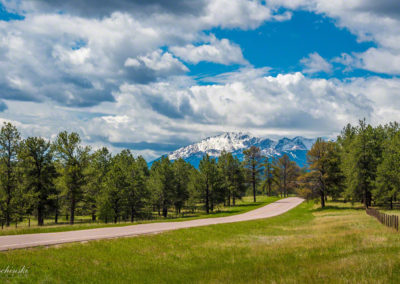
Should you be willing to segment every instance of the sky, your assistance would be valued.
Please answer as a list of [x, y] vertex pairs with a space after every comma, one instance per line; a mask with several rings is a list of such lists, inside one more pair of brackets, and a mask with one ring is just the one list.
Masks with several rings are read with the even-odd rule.
[[84, 144], [97, 148], [106, 146], [115, 153], [126, 147], [149, 160], [206, 137], [229, 131], [242, 131], [265, 137], [300, 136], [311, 137], [335, 137], [347, 123], [356, 124], [362, 117], [374, 125], [400, 120], [400, 0], [273, 0], [265, 1], [243, 0], [178, 0], [174, 1], [152, 0], [94, 0], [46, 1], [0, 0], [0, 122], [7, 121], [17, 126], [24, 137], [37, 136], [53, 139], [62, 130], [79, 132]]

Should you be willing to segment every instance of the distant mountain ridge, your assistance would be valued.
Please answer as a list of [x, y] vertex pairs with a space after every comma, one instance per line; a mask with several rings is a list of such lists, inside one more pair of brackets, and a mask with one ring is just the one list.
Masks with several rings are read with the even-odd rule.
[[206, 138], [197, 143], [192, 144], [178, 149], [168, 154], [169, 160], [175, 160], [181, 158], [190, 163], [197, 168], [202, 157], [206, 154], [210, 156], [218, 158], [223, 150], [230, 152], [241, 160], [243, 160], [243, 150], [250, 148], [252, 146], [256, 146], [260, 148], [262, 155], [269, 157], [279, 157], [286, 154], [301, 167], [306, 164], [306, 154], [308, 150], [310, 150], [316, 139], [312, 139], [299, 136], [291, 139], [285, 137], [278, 140], [274, 140], [267, 138], [262, 138], [241, 132], [228, 132], [219, 135]]

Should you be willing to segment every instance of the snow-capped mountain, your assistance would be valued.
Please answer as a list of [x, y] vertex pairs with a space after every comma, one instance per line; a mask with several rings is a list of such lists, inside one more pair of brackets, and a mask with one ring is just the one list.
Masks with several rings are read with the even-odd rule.
[[300, 166], [304, 166], [306, 162], [306, 153], [312, 146], [316, 139], [311, 139], [298, 136], [292, 139], [286, 137], [278, 140], [274, 140], [267, 138], [262, 138], [239, 132], [229, 132], [217, 136], [209, 137], [201, 141], [176, 150], [168, 154], [168, 157], [172, 160], [182, 158], [196, 167], [204, 155], [207, 154], [213, 157], [219, 157], [222, 151], [225, 150], [231, 152], [241, 160], [243, 159], [243, 150], [250, 148], [252, 146], [260, 147], [262, 155], [269, 157], [278, 157], [286, 153], [293, 160], [297, 162]]

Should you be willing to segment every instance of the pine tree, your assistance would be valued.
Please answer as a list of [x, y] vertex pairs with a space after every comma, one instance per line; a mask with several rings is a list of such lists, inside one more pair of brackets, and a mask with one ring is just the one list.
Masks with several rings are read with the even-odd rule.
[[113, 220], [114, 223], [117, 223], [123, 213], [128, 201], [127, 194], [131, 187], [131, 181], [128, 172], [134, 162], [134, 159], [129, 150], [123, 150], [112, 158], [110, 166], [106, 176], [105, 183], [99, 199], [99, 214], [103, 220]]
[[90, 161], [85, 173], [87, 177], [87, 181], [84, 190], [84, 203], [86, 208], [90, 213], [92, 217], [92, 221], [96, 221], [96, 213], [98, 210], [97, 205], [99, 196], [104, 186], [106, 177], [111, 165], [111, 161], [112, 157], [107, 148], [103, 147], [104, 148], [99, 149], [90, 155]]
[[151, 168], [150, 173], [149, 185], [151, 189], [152, 197], [154, 203], [158, 208], [159, 211], [162, 210], [162, 216], [167, 217], [169, 208], [173, 203], [174, 198], [176, 190], [175, 178], [174, 173], [171, 162], [167, 156], [163, 156], [160, 160], [153, 163]]
[[133, 157], [129, 157], [129, 165], [126, 166], [127, 173], [129, 185], [125, 190], [126, 199], [127, 199], [128, 214], [132, 223], [140, 211], [144, 206], [149, 198], [149, 194], [147, 186], [147, 181], [149, 174], [148, 167], [146, 162], [143, 157], [140, 156], [135, 159]]
[[232, 203], [234, 207], [236, 204], [235, 202], [237, 198], [241, 199], [245, 194], [247, 189], [246, 185], [246, 181], [245, 172], [240, 161], [237, 157], [234, 157], [233, 161], [232, 162], [232, 188], [231, 192], [232, 198]]
[[226, 201], [226, 203], [229, 207], [231, 204], [231, 197], [232, 199], [234, 194], [233, 177], [233, 170], [234, 172], [233, 163], [233, 157], [232, 153], [223, 150], [220, 155], [218, 159], [218, 163], [217, 163], [220, 176], [221, 176], [221, 187], [224, 192], [224, 194]]
[[81, 141], [79, 136], [77, 133], [73, 132], [69, 134], [65, 131], [58, 134], [57, 138], [54, 144], [56, 152], [56, 156], [61, 166], [60, 173], [61, 182], [60, 183], [63, 188], [63, 192], [62, 193], [68, 203], [68, 206], [70, 214], [70, 224], [74, 224], [76, 207], [79, 201], [81, 201], [84, 193], [83, 188], [86, 183], [86, 178], [85, 171], [89, 161], [89, 154], [90, 148], [80, 146]]
[[340, 190], [341, 188], [343, 177], [340, 168], [339, 150], [335, 142], [328, 142], [324, 141], [319, 137], [307, 154], [307, 161], [309, 165], [310, 172], [305, 174], [308, 185], [320, 198], [322, 208], [325, 207], [325, 201], [329, 193], [333, 196], [339, 196], [336, 192]]
[[0, 207], [3, 217], [5, 218], [6, 226], [9, 226], [13, 216], [13, 203], [18, 192], [18, 182], [16, 178], [17, 172], [17, 155], [19, 150], [20, 138], [20, 134], [15, 126], [10, 123], [4, 123], [4, 124], [0, 132], [0, 165], [1, 173], [0, 177], [1, 181], [0, 202], [1, 202]]
[[384, 135], [384, 131], [382, 127], [378, 127], [374, 129], [371, 125], [367, 125], [365, 120], [361, 120], [357, 128], [351, 129], [349, 125], [342, 133], [341, 137], [339, 140], [343, 148], [343, 158], [344, 171], [346, 178], [346, 191], [348, 196], [355, 200], [362, 201], [367, 208], [371, 205], [372, 196], [372, 192], [375, 188], [375, 180], [377, 172], [377, 168], [380, 163], [382, 155]]
[[275, 179], [281, 192], [281, 196], [287, 197], [289, 193], [289, 190], [295, 187], [296, 180], [299, 174], [300, 169], [294, 161], [291, 161], [288, 155], [284, 154], [283, 156], [277, 159], [274, 159], [273, 164], [273, 173], [276, 177]]
[[272, 192], [272, 187], [275, 182], [276, 184], [274, 173], [273, 166], [272, 162], [267, 158], [269, 157], [265, 157], [264, 162], [262, 165], [264, 169], [264, 179], [262, 188], [265, 189], [266, 189], [267, 195], [267, 196], [271, 196]]
[[232, 198], [232, 205], [235, 205], [236, 198], [241, 198], [244, 194], [246, 189], [245, 182], [245, 177], [243, 169], [241, 164], [237, 157], [233, 157], [232, 153], [224, 151], [223, 150], [217, 162], [221, 182], [220, 185], [221, 192], [226, 200], [226, 204], [230, 207], [231, 203]]
[[49, 196], [55, 193], [55, 178], [57, 177], [57, 173], [53, 159], [53, 153], [50, 142], [46, 141], [42, 138], [36, 137], [28, 137], [21, 145], [19, 156], [24, 174], [24, 194], [28, 194], [29, 196], [24, 203], [28, 205], [27, 201], [32, 202], [34, 207], [35, 207], [39, 226], [44, 225], [44, 215], [49, 203]]
[[261, 168], [261, 158], [262, 160], [260, 148], [255, 146], [251, 146], [250, 148], [243, 151], [244, 157], [244, 166], [247, 170], [247, 172], [248, 182], [252, 185], [253, 199], [255, 203], [256, 201], [256, 187], [258, 183], [260, 178]]
[[376, 185], [376, 189], [372, 191], [375, 197], [378, 202], [389, 203], [392, 210], [393, 208], [393, 202], [397, 199], [400, 192], [400, 133], [399, 128], [397, 124], [392, 124], [386, 127], [387, 138], [383, 145], [382, 162], [378, 165], [377, 172]]
[[205, 208], [207, 214], [214, 209], [214, 205], [218, 202], [219, 197], [224, 196], [219, 194], [221, 189], [217, 165], [215, 159], [206, 154], [200, 162], [199, 167], [199, 171], [201, 179], [201, 187], [199, 187], [201, 194], [202, 199], [204, 200]]
[[189, 197], [189, 192], [188, 187], [190, 176], [190, 171], [192, 170], [192, 166], [188, 163], [186, 163], [183, 159], [179, 159], [174, 161], [172, 165], [174, 173], [176, 185], [175, 192], [174, 201], [173, 201], [176, 212], [178, 214], [180, 213], [182, 208]]

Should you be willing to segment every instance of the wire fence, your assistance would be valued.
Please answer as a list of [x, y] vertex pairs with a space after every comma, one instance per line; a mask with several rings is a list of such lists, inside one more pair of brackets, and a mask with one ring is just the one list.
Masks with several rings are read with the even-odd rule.
[[395, 229], [398, 231], [399, 227], [399, 216], [395, 215], [391, 215], [384, 213], [372, 208], [367, 208], [366, 211], [367, 214], [374, 217], [381, 223], [387, 226]]

